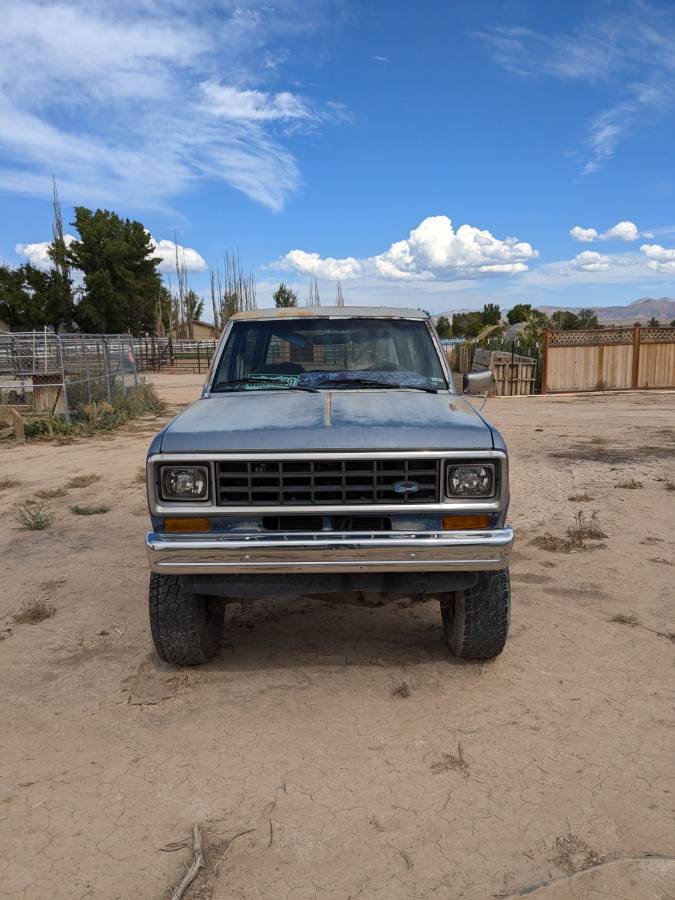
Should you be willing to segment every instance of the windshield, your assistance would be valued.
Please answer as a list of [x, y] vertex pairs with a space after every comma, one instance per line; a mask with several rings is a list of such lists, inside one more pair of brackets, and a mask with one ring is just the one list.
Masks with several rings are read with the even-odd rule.
[[213, 379], [211, 391], [290, 390], [315, 390], [325, 388], [408, 388], [433, 391], [444, 390], [448, 387], [434, 342], [424, 321], [366, 318], [299, 318], [297, 319], [239, 321], [234, 323]]

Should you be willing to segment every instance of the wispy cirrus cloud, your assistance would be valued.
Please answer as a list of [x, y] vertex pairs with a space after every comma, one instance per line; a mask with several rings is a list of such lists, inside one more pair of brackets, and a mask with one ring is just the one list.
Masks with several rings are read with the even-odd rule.
[[50, 5], [31, 0], [6, 0], [0, 32], [0, 190], [45, 196], [52, 173], [57, 177], [62, 197], [77, 202], [100, 203], [115, 201], [147, 208], [166, 208], [174, 197], [204, 179], [223, 181], [273, 210], [281, 209], [288, 195], [299, 187], [301, 178], [294, 155], [284, 142], [288, 131], [311, 130], [346, 119], [340, 104], [319, 104], [281, 85], [278, 62], [284, 60], [284, 43], [312, 35], [322, 23], [330, 0], [315, 5], [309, 17], [300, 0], [283, 0], [273, 6], [260, 2], [211, 4], [204, 0], [188, 4], [150, 0], [110, 4], [97, 0], [84, 4], [70, 0]]
[[616, 101], [601, 109], [587, 122], [586, 134], [577, 152], [582, 164], [582, 174], [589, 175], [599, 170], [612, 159], [621, 141], [628, 139], [639, 125], [647, 126], [665, 111], [675, 109], [675, 92], [670, 86], [675, 75], [675, 14], [672, 6], [633, 0], [620, 10], [612, 9], [598, 15], [596, 8], [588, 8], [589, 17], [575, 30], [546, 34], [533, 29], [515, 26], [487, 28], [477, 33], [477, 37], [487, 48], [496, 63], [513, 74], [525, 77], [546, 76], [569, 82], [584, 81], [616, 92]]

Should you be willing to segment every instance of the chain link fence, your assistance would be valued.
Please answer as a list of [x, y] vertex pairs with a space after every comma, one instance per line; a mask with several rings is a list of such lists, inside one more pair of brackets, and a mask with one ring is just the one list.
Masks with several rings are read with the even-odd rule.
[[111, 402], [119, 395], [124, 395], [139, 384], [133, 339], [130, 335], [105, 335], [59, 334], [46, 331], [0, 333], [0, 404], [16, 407], [18, 411], [29, 414], [62, 415], [68, 422], [83, 415], [88, 405], [101, 402]]

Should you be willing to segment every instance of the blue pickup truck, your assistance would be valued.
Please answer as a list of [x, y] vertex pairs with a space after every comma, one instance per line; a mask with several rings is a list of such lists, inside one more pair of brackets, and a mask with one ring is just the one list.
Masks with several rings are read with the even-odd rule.
[[[507, 638], [510, 611], [509, 560], [514, 535], [506, 520], [509, 500], [508, 457], [502, 435], [456, 390], [439, 339], [426, 312], [393, 308], [325, 307], [256, 310], [233, 315], [222, 336], [202, 396], [174, 419], [152, 440], [147, 459], [148, 498], [152, 529], [146, 539], [150, 571], [149, 607], [152, 636], [159, 657], [177, 666], [206, 663], [216, 651], [223, 632], [226, 600], [262, 597], [321, 596], [375, 593], [382, 597], [423, 596], [439, 599], [444, 637], [451, 653], [463, 658], [489, 658], [501, 653]], [[490, 384], [491, 372], [464, 375], [464, 394], [481, 394]]]

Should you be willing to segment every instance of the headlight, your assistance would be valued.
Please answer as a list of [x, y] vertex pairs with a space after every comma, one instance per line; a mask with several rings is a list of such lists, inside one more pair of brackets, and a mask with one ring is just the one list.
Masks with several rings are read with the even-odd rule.
[[495, 468], [492, 463], [447, 465], [447, 492], [449, 496], [463, 498], [485, 498], [492, 497], [495, 492]]
[[161, 471], [161, 498], [166, 501], [178, 501], [205, 500], [208, 496], [208, 466], [162, 466]]

